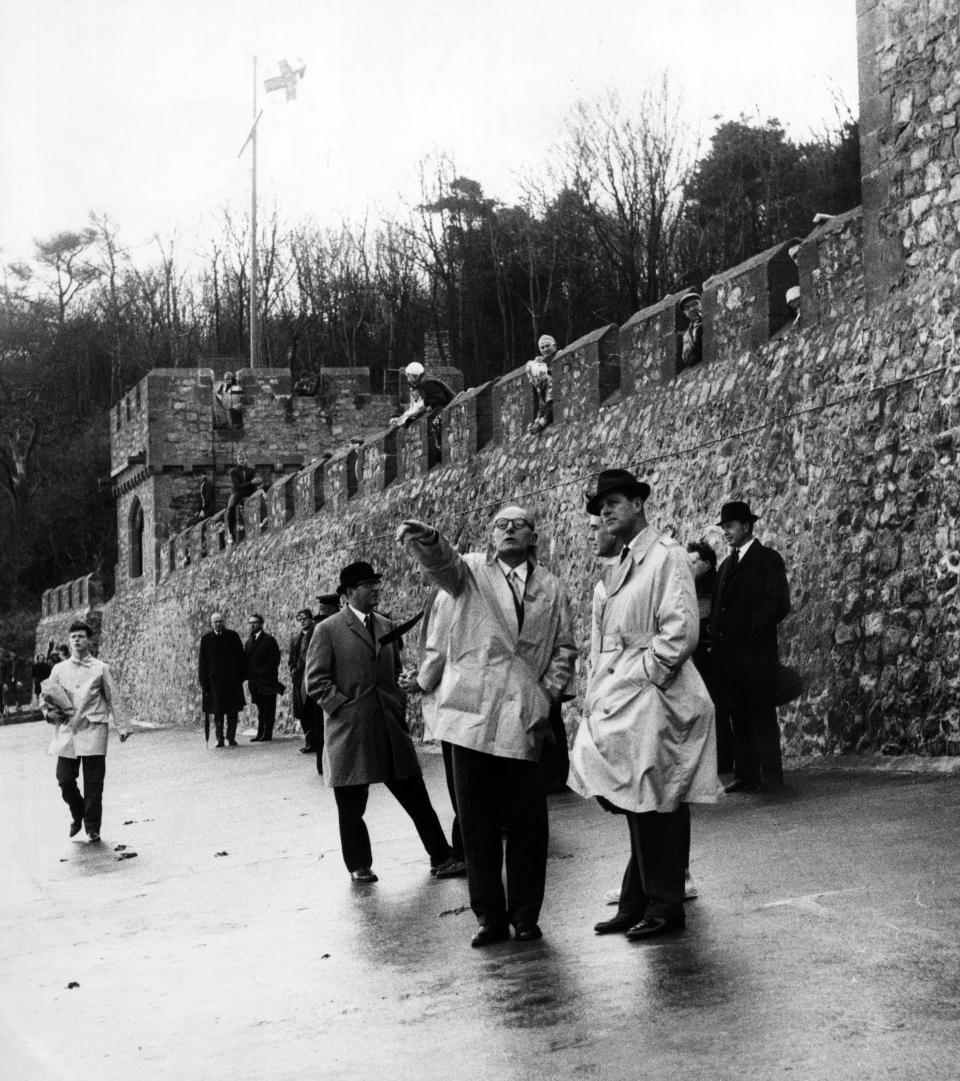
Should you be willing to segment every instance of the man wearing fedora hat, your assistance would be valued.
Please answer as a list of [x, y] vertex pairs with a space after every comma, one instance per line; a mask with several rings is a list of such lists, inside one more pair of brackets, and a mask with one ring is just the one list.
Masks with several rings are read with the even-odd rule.
[[324, 728], [323, 770], [327, 786], [334, 788], [344, 862], [354, 882], [372, 882], [378, 880], [372, 869], [372, 851], [364, 817], [370, 784], [383, 782], [410, 816], [429, 856], [434, 873], [450, 859], [450, 849], [428, 795], [405, 718], [405, 695], [397, 684], [401, 667], [398, 640], [381, 641], [395, 625], [376, 611], [382, 577], [366, 560], [343, 567], [337, 592], [347, 601], [338, 613], [316, 625], [308, 646], [304, 678], [305, 690], [323, 709]]
[[726, 788], [727, 793], [748, 792], [783, 784], [780, 736], [772, 683], [778, 666], [777, 624], [790, 612], [789, 588], [783, 559], [771, 548], [765, 546], [752, 535], [757, 517], [744, 500], [724, 503], [718, 523], [731, 550], [718, 569], [709, 625], [712, 651], [716, 665], [721, 708], [729, 714], [733, 739], [734, 779]]
[[689, 840], [689, 803], [714, 803], [718, 792], [713, 703], [691, 659], [698, 638], [699, 615], [691, 566], [685, 549], [646, 521], [645, 504], [651, 489], [626, 469], [607, 469], [599, 474], [596, 491], [588, 496], [587, 508], [619, 542], [620, 558], [605, 580], [605, 592], [595, 592], [592, 623], [590, 674], [583, 715], [571, 756], [573, 787], [585, 796], [597, 796], [605, 807], [625, 813], [630, 831], [631, 854], [623, 880], [616, 916], [595, 925], [597, 934], [626, 933], [629, 939], [642, 940], [680, 929], [686, 924], [683, 907]]
[[[576, 652], [569, 604], [559, 580], [535, 562], [537, 536], [533, 514], [526, 508], [508, 505], [492, 518], [492, 552], [460, 554], [435, 528], [416, 520], [403, 521], [396, 534], [448, 599], [441, 674], [435, 690], [433, 721], [436, 737], [451, 743], [455, 794], [466, 859], [470, 903], [479, 925], [470, 945], [481, 948], [509, 938], [512, 923], [517, 941], [533, 941], [542, 937], [538, 921], [544, 895], [548, 838], [546, 783], [539, 759], [550, 728], [550, 712], [572, 677]], [[502, 831], [507, 831], [505, 856]], [[502, 878], [506, 860], [506, 891]]]

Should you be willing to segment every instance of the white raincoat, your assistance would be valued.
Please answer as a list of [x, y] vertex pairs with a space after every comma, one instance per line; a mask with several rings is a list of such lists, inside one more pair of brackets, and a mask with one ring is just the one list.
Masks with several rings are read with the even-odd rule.
[[571, 786], [586, 796], [603, 796], [621, 810], [637, 812], [673, 812], [681, 802], [715, 802], [719, 791], [713, 705], [702, 679], [689, 659], [697, 643], [699, 618], [694, 581], [687, 553], [678, 543], [649, 525], [635, 540], [625, 559], [611, 570], [606, 591], [598, 588], [594, 599], [590, 678], [581, 722], [571, 756]]
[[537, 761], [549, 724], [550, 703], [558, 698], [571, 679], [576, 655], [569, 604], [559, 581], [532, 560], [524, 594], [524, 623], [519, 634], [509, 585], [495, 558], [476, 553], [460, 556], [441, 535], [436, 543], [428, 546], [411, 540], [408, 546], [440, 589], [450, 595], [451, 603], [442, 605], [446, 636], [445, 656], [437, 667], [443, 669], [436, 689], [432, 728], [436, 738], [495, 756]]

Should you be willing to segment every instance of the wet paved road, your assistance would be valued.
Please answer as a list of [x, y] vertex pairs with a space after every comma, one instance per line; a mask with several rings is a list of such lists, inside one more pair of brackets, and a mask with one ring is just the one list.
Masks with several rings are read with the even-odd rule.
[[[624, 823], [570, 794], [551, 797], [551, 852], [542, 942], [470, 949], [473, 924], [463, 880], [433, 881], [412, 826], [382, 787], [372, 790], [368, 814], [379, 884], [351, 886], [339, 855], [334, 802], [293, 740], [207, 752], [200, 737], [178, 731], [140, 732], [123, 746], [111, 742], [101, 846], [72, 842], [45, 747], [45, 725], [0, 727], [0, 861], [0, 1075], [6, 1081], [283, 1081], [390, 1078], [455, 1081], [572, 1078], [832, 1081], [960, 1078], [960, 774], [794, 771], [784, 797], [727, 797], [715, 808], [694, 808], [692, 867], [701, 897], [689, 905], [686, 935], [642, 944], [592, 934], [605, 890], [618, 884], [628, 847]], [[445, 825], [450, 819], [439, 755], [423, 755], [429, 787]]]

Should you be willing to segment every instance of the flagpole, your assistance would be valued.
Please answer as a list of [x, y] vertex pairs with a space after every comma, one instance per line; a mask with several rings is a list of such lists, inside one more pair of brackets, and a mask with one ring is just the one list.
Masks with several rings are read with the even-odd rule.
[[257, 299], [258, 262], [257, 251], [257, 133], [257, 56], [253, 57], [253, 112], [251, 186], [251, 241], [249, 313], [250, 337], [249, 352], [251, 369], [258, 368], [258, 322]]

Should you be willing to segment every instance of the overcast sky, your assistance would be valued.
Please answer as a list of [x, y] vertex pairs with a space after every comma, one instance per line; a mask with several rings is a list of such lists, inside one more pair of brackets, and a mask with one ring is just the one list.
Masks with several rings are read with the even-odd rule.
[[416, 195], [417, 164], [426, 154], [447, 151], [461, 173], [480, 181], [487, 194], [509, 202], [518, 196], [517, 177], [545, 163], [574, 101], [615, 87], [627, 105], [649, 79], [666, 68], [694, 124], [708, 137], [717, 116], [777, 116], [798, 139], [833, 123], [837, 96], [856, 112], [855, 0], [810, 0], [787, 5], [764, 0], [484, 0], [255, 0], [0, 0], [0, 261], [29, 256], [35, 238], [83, 225], [90, 210], [110, 213], [130, 249], [149, 255], [152, 234], [176, 234], [186, 250], [228, 204], [244, 212], [249, 204], [249, 156], [237, 157], [252, 120], [252, 57], [259, 56], [261, 78], [276, 73], [279, 58], [301, 59], [308, 67], [295, 102], [262, 93], [259, 184], [263, 206], [276, 205], [288, 223], [310, 215], [322, 223], [387, 210]]

